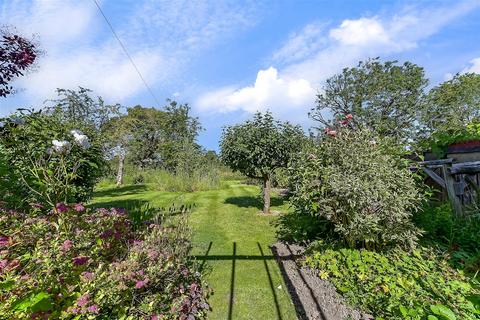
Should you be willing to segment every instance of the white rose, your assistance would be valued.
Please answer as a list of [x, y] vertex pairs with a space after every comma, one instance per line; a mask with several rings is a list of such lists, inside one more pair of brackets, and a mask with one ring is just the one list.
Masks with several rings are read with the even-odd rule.
[[67, 152], [70, 147], [70, 142], [63, 140], [64, 141], [54, 140], [52, 141], [53, 149], [54, 151], [60, 153]]
[[71, 130], [71, 134], [72, 134], [74, 138], [76, 143], [82, 147], [82, 148], [87, 149], [90, 147], [90, 143], [88, 137], [79, 130]]
[[0, 128], [3, 128], [5, 126], [5, 122], [1, 121], [0, 122]]
[[74, 136], [79, 135], [83, 135], [83, 132], [79, 131], [81, 130], [74, 129], [69, 132]]

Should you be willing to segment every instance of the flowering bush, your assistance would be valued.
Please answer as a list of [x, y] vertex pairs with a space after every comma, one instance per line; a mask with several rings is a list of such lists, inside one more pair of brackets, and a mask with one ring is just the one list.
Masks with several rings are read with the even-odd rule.
[[200, 274], [195, 271], [195, 266], [188, 258], [190, 247], [187, 230], [182, 225], [166, 226], [151, 222], [134, 227], [124, 209], [86, 209], [80, 204], [70, 206], [59, 204], [49, 214], [35, 215], [3, 210], [0, 214], [0, 302], [0, 319], [40, 319], [44, 318], [67, 319], [89, 319], [93, 318], [114, 319], [197, 319], [202, 317], [208, 308]]
[[90, 138], [85, 134], [71, 127], [66, 123], [58, 122], [55, 116], [45, 115], [39, 112], [29, 112], [18, 117], [14, 116], [0, 120], [0, 200], [5, 201], [12, 207], [25, 207], [32, 203], [40, 203], [50, 208], [59, 202], [79, 202], [87, 200], [91, 195], [95, 184], [100, 177], [105, 163], [99, 141], [92, 131]]
[[372, 249], [391, 244], [410, 244], [416, 241], [418, 232], [410, 220], [411, 214], [420, 202], [421, 196], [417, 189], [414, 177], [408, 167], [409, 163], [400, 157], [400, 152], [388, 138], [382, 138], [365, 129], [354, 129], [347, 124], [333, 129], [328, 129], [322, 141], [305, 151], [299, 159], [292, 165], [291, 173], [293, 189], [292, 203], [298, 212], [309, 214], [323, 219], [334, 235], [341, 238], [351, 247], [366, 247]]

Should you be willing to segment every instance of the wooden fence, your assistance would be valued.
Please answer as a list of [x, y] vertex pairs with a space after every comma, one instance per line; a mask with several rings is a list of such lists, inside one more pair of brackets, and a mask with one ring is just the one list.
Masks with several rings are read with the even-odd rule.
[[456, 214], [459, 215], [464, 215], [464, 208], [475, 203], [480, 195], [480, 161], [454, 163], [454, 159], [450, 158], [449, 159], [435, 160], [420, 162], [423, 170], [436, 184], [441, 187], [442, 193], [448, 198], [452, 205]]

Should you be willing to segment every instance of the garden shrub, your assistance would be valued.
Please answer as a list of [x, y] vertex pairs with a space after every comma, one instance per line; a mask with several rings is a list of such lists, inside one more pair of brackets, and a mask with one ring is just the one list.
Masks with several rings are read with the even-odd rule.
[[424, 208], [414, 216], [414, 220], [417, 226], [426, 232], [421, 241], [427, 245], [432, 245], [438, 247], [443, 251], [447, 253], [453, 266], [457, 268], [464, 269], [466, 272], [474, 274], [480, 271], [480, 218], [478, 208], [475, 208], [476, 212], [471, 213], [465, 217], [457, 217], [454, 213], [450, 204], [446, 203], [441, 204], [433, 203]]
[[5, 172], [0, 177], [0, 200], [7, 202], [12, 207], [25, 207], [32, 203], [39, 203], [52, 208], [57, 202], [81, 202], [91, 198], [94, 186], [101, 176], [105, 164], [100, 142], [93, 132], [85, 134], [66, 123], [60, 122], [55, 116], [45, 115], [40, 112], [29, 112], [0, 120], [0, 171]]
[[398, 249], [385, 253], [379, 253], [365, 250], [351, 249], [339, 249], [329, 248], [320, 244], [316, 249], [311, 249], [304, 260], [304, 264], [316, 270], [320, 278], [331, 281], [342, 295], [353, 305], [372, 315], [377, 319], [424, 319], [433, 320], [437, 319], [450, 320], [471, 320], [480, 318], [480, 292], [478, 282], [471, 281], [461, 273], [451, 268], [446, 260], [440, 257], [431, 250], [419, 249], [408, 252]]
[[332, 232], [351, 247], [360, 246], [373, 249], [392, 244], [410, 245], [416, 242], [419, 231], [411, 221], [411, 214], [420, 203], [422, 197], [416, 186], [415, 177], [409, 169], [409, 162], [402, 158], [401, 150], [387, 138], [382, 138], [365, 129], [354, 129], [347, 127], [340, 127], [336, 130], [327, 129], [328, 134], [318, 143], [305, 151], [291, 166], [291, 173], [293, 189], [292, 204], [296, 211], [318, 217], [330, 224]]
[[56, 211], [41, 215], [25, 214], [10, 210], [0, 212], [0, 301], [0, 319], [35, 319], [39, 318], [68, 319], [201, 319], [209, 307], [206, 301], [206, 294], [201, 277], [192, 261], [188, 257], [190, 246], [188, 230], [181, 221], [174, 225], [147, 222], [138, 224], [136, 228], [124, 210], [115, 208], [90, 210], [79, 204], [71, 206], [59, 203]]

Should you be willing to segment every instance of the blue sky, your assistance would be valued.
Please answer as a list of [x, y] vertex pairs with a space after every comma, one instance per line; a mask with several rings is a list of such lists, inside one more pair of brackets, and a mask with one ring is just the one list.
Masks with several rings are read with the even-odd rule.
[[[161, 104], [168, 98], [190, 103], [194, 115], [199, 116], [205, 129], [198, 141], [208, 149], [217, 149], [221, 127], [248, 119], [255, 111], [269, 109], [279, 118], [301, 124], [307, 129], [310, 124], [307, 113], [314, 104], [315, 95], [328, 77], [369, 57], [412, 61], [424, 67], [432, 86], [459, 72], [480, 72], [480, 0], [436, 1], [369, 1], [365, 0], [309, 1], [240, 1], [102, 0], [100, 4]], [[120, 103], [126, 106], [141, 105], [159, 107], [146, 89], [91, 0], [0, 0], [0, 22], [14, 26], [25, 35], [36, 34], [46, 53], [39, 61], [37, 71], [18, 80], [15, 85], [24, 90], [6, 99], [0, 98], [0, 115], [6, 115], [20, 107], [40, 107], [43, 101], [53, 97], [55, 87], [72, 88], [79, 86], [91, 88], [109, 103]]]

